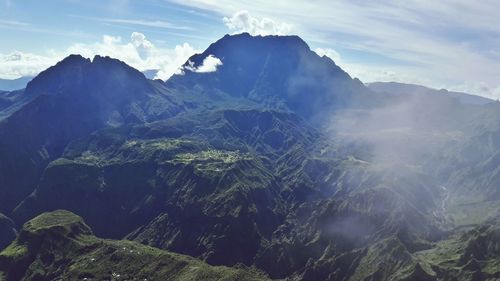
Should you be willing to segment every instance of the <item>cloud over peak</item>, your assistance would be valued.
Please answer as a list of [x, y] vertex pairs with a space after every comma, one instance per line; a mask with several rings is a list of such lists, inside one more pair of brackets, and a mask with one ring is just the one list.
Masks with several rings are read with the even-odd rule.
[[159, 70], [155, 78], [165, 80], [177, 72], [179, 67], [191, 56], [196, 52], [188, 43], [177, 45], [172, 49], [158, 47], [148, 40], [144, 34], [139, 32], [132, 32], [129, 42], [123, 42], [121, 37], [115, 37], [104, 34], [102, 42], [97, 42], [93, 44], [76, 44], [69, 48], [69, 53], [76, 53], [81, 54], [86, 57], [92, 57], [96, 55], [105, 55], [119, 59], [141, 71], [155, 69]]
[[223, 65], [222, 61], [218, 58], [212, 55], [208, 55], [208, 56], [204, 58], [202, 64], [197, 67], [195, 67], [193, 62], [191, 61], [188, 62], [189, 65], [184, 67], [184, 69], [194, 72], [201, 73], [208, 73], [217, 71], [218, 66]]
[[[135, 68], [141, 71], [155, 69], [159, 69], [155, 78], [165, 80], [178, 71], [179, 67], [197, 51], [187, 43], [176, 45], [173, 49], [156, 47], [144, 34], [137, 32], [133, 32], [130, 37], [130, 41], [124, 41], [121, 37], [117, 36], [104, 35], [101, 41], [88, 44], [80, 43], [75, 43], [63, 51], [58, 52], [52, 51], [48, 52], [44, 55], [38, 55], [16, 51], [8, 54], [0, 54], [0, 78], [17, 78], [23, 76], [33, 76], [45, 69], [61, 60], [70, 54], [79, 54], [90, 59], [96, 55], [109, 56], [121, 60]], [[199, 72], [208, 72], [217, 66], [211, 58]]]
[[241, 10], [236, 12], [230, 17], [224, 17], [223, 20], [224, 24], [231, 30], [235, 31], [235, 33], [247, 32], [253, 35], [285, 35], [290, 33], [291, 29], [291, 25], [287, 23], [282, 22], [278, 22], [272, 19], [266, 17], [260, 18], [253, 17], [247, 10]]

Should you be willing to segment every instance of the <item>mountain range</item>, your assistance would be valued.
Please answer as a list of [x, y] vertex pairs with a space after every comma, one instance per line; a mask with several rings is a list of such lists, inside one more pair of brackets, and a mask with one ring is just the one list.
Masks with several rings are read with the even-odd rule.
[[367, 83], [367, 86], [372, 90], [376, 92], [382, 92], [397, 94], [403, 94], [407, 93], [416, 94], [426, 94], [447, 95], [459, 99], [461, 103], [482, 105], [494, 102], [494, 100], [475, 95], [459, 92], [449, 91], [445, 89], [438, 90], [430, 88], [423, 86], [412, 84], [408, 84], [393, 82], [374, 82], [372, 83]]
[[[377, 83], [366, 85], [344, 71], [329, 58], [319, 56], [298, 36], [252, 36], [246, 33], [225, 36], [181, 65], [181, 72], [165, 81], [147, 79], [144, 74], [116, 59], [98, 56], [91, 60], [74, 54], [39, 74], [23, 89], [0, 94], [7, 101], [0, 104], [0, 213], [0, 276], [0, 280], [191, 280], [448, 280], [493, 280], [500, 278], [500, 169], [500, 104], [488, 99], [413, 85]], [[198, 71], [209, 56], [221, 60], [213, 71]]]
[[3, 92], [17, 90], [22, 89], [26, 87], [27, 83], [33, 79], [33, 77], [29, 76], [24, 76], [19, 78], [13, 79], [0, 79], [0, 92]]

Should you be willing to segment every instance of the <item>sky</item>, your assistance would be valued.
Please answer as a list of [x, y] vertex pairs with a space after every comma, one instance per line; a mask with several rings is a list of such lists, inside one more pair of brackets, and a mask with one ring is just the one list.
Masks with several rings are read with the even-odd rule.
[[253, 35], [300, 35], [317, 54], [328, 56], [351, 75], [365, 82], [390, 81], [419, 84], [432, 87], [466, 92], [496, 99], [500, 97], [500, 2], [488, 0], [475, 1], [465, 0], [412, 0], [400, 1], [382, 0], [374, 1], [352, 0], [239, 0], [0, 0], [0, 77], [9, 79], [35, 75], [70, 54], [77, 53], [90, 58], [98, 54], [117, 58], [142, 71], [152, 69], [159, 70], [156, 78], [167, 79], [193, 54], [201, 51], [226, 34], [248, 32]]

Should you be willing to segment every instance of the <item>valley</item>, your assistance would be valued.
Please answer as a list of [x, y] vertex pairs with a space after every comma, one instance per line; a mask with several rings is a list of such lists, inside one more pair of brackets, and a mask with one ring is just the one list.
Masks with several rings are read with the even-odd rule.
[[[500, 104], [493, 101], [428, 89], [411, 92], [412, 87], [393, 84], [365, 84], [349, 75], [327, 56], [319, 56], [298, 36], [255, 36], [245, 33], [225, 36], [185, 62], [182, 72], [165, 81], [147, 79], [141, 72], [116, 59], [99, 56], [89, 59], [74, 54], [39, 74], [22, 91], [1, 93], [10, 103], [0, 109], [0, 213], [0, 280], [343, 280], [347, 281], [390, 280], [420, 281], [493, 280], [500, 279], [500, 191]], [[194, 72], [209, 55], [222, 59], [215, 72]]]

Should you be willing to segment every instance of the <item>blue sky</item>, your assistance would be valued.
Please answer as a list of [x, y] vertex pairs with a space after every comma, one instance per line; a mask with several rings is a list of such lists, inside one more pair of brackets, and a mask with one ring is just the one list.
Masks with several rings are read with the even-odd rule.
[[327, 55], [353, 76], [365, 82], [382, 81], [395, 81], [421, 84], [441, 88], [464, 91], [495, 98], [500, 98], [500, 20], [497, 14], [500, 9], [500, 2], [459, 0], [427, 1], [419, 0], [397, 1], [320, 0], [308, 1], [277, 0], [273, 1], [261, 0], [169, 0], [0, 0], [0, 78], [13, 78], [23, 75], [33, 75], [73, 52], [90, 57], [97, 54], [114, 56], [141, 70], [160, 69], [159, 78], [167, 79], [191, 55], [202, 50], [225, 34], [245, 31], [254, 34], [298, 34], [318, 53]]

